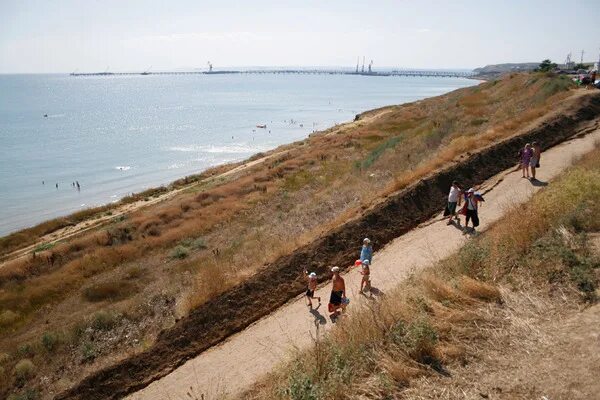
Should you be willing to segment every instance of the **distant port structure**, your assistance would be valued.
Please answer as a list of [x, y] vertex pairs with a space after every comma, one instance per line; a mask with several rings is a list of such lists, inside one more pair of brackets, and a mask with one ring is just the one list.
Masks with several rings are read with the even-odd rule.
[[220, 70], [214, 70], [211, 62], [207, 62], [208, 68], [205, 70], [181, 71], [150, 71], [149, 69], [142, 72], [109, 72], [108, 69], [103, 72], [73, 72], [69, 75], [76, 77], [97, 76], [165, 75], [212, 75], [235, 74], [309, 74], [332, 75], [348, 75], [371, 76], [384, 77], [397, 76], [420, 77], [450, 77], [467, 78], [476, 74], [472, 71], [441, 70], [433, 69], [395, 69], [384, 71], [374, 71], [372, 59], [365, 70], [365, 58], [363, 57], [362, 67], [360, 69], [358, 60], [354, 70], [345, 69], [323, 68], [302, 68], [260, 69]]

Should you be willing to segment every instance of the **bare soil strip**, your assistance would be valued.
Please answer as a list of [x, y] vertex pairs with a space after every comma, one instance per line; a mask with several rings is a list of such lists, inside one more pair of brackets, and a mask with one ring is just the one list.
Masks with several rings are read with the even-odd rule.
[[305, 267], [318, 272], [320, 281], [328, 278], [328, 266], [335, 264], [345, 269], [355, 259], [357, 242], [361, 236], [375, 237], [375, 251], [436, 215], [444, 204], [448, 188], [452, 180], [457, 179], [467, 186], [479, 184], [502, 171], [514, 166], [517, 152], [526, 142], [539, 141], [546, 149], [589, 130], [600, 113], [600, 94], [582, 97], [576, 109], [561, 114], [528, 131], [467, 156], [460, 161], [392, 195], [354, 219], [289, 255], [282, 257], [243, 283], [199, 307], [171, 328], [161, 333], [152, 348], [115, 365], [99, 371], [83, 380], [79, 385], [59, 395], [56, 399], [117, 399], [142, 388], [171, 372], [185, 362], [274, 311], [303, 291], [304, 282], [299, 273]]
[[[314, 338], [322, 334], [333, 326], [328, 314], [326, 305], [331, 285], [326, 285], [315, 293], [323, 298], [323, 305], [311, 311], [307, 308], [304, 297], [297, 298], [246, 329], [184, 364], [168, 375], [129, 397], [133, 400], [184, 399], [189, 391], [198, 398], [215, 399], [221, 394], [238, 395], [249, 388], [265, 374], [274, 370], [281, 361], [288, 359], [295, 349], [306, 349], [314, 344]], [[361, 296], [358, 290], [361, 279], [358, 269], [352, 269], [345, 276], [350, 302], [349, 313], [359, 304], [369, 303], [392, 290], [414, 271], [430, 266], [454, 253], [470, 239], [457, 230], [458, 226], [447, 226], [445, 221], [436, 217], [394, 240], [374, 255], [372, 270], [374, 297]], [[500, 219], [515, 206], [527, 202], [536, 192], [570, 165], [573, 158], [584, 154], [593, 149], [595, 141], [600, 140], [600, 129], [586, 137], [566, 142], [543, 154], [543, 168], [538, 171], [540, 181], [533, 183], [521, 177], [521, 172], [513, 169], [500, 173], [484, 183], [481, 189], [487, 193], [480, 213], [482, 221], [479, 231], [484, 230]]]

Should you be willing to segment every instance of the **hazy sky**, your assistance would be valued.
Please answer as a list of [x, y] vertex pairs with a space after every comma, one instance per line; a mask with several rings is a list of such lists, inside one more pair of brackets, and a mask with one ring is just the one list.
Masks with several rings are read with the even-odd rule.
[[585, 60], [597, 60], [600, 47], [600, 1], [535, 1], [481, 0], [477, 1], [279, 0], [188, 0], [159, 1], [155, 0], [50, 0], [40, 1], [18, 0], [0, 0], [0, 72], [45, 72], [98, 71], [109, 67], [111, 71], [184, 68], [203, 68], [209, 60], [217, 67], [227, 66], [353, 66], [358, 55], [374, 60], [374, 66], [441, 68], [471, 68], [492, 63], [538, 61], [548, 57], [561, 63], [570, 51], [578, 62], [582, 48], [586, 51]]

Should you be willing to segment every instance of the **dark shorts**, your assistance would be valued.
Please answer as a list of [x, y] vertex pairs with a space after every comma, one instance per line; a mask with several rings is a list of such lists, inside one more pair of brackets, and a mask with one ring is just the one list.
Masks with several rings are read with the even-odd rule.
[[456, 212], [457, 202], [448, 202], [447, 204], [446, 211], [444, 214], [444, 216], [450, 215], [454, 215]]
[[467, 209], [466, 216], [466, 223], [467, 225], [471, 219], [473, 222], [473, 226], [475, 227], [479, 226], [479, 220], [477, 210], [471, 210]]
[[331, 294], [329, 303], [338, 306], [342, 304], [342, 298], [343, 292], [341, 291], [332, 291]]
[[306, 295], [308, 297], [314, 297], [314, 290], [308, 289], [307, 288]]

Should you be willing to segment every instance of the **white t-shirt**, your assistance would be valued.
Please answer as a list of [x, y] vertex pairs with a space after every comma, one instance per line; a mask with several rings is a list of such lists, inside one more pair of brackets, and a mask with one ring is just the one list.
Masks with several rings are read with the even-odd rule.
[[448, 202], [458, 202], [458, 198], [460, 193], [460, 190], [457, 188], [453, 186], [452, 186], [450, 190], [448, 198]]
[[466, 199], [467, 205], [467, 209], [470, 210], [475, 210], [476, 208], [476, 200], [472, 198], [468, 198]]

